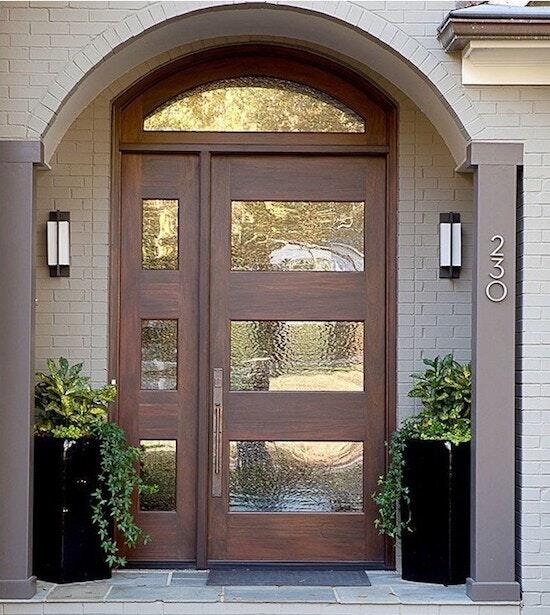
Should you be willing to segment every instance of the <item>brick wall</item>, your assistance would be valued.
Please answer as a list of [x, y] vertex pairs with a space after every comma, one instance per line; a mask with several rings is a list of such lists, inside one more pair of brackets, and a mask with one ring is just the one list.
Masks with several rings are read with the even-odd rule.
[[[86, 369], [96, 383], [105, 383], [107, 375], [108, 283], [110, 174], [110, 101], [104, 96], [100, 96], [83, 112], [66, 134], [51, 162], [51, 170], [37, 172], [37, 203], [36, 334], [36, 354], [37, 368], [43, 369], [46, 358], [64, 356], [74, 361], [83, 361]], [[55, 209], [71, 211], [71, 276], [67, 278], [50, 278], [46, 262], [45, 226], [49, 211]]]

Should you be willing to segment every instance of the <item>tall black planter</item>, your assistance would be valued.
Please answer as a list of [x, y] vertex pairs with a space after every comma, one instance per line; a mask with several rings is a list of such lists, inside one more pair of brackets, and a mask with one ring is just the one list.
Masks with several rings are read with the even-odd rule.
[[[464, 583], [469, 574], [470, 516], [470, 443], [456, 444], [440, 441], [409, 440], [404, 453], [403, 484], [409, 489], [412, 532], [406, 531], [402, 532], [402, 575], [405, 580], [438, 583], [447, 585]], [[402, 516], [408, 513], [402, 504]]]
[[35, 437], [34, 459], [34, 574], [40, 579], [57, 583], [63, 583], [94, 580], [111, 577], [111, 571], [105, 560], [96, 528], [91, 519], [92, 494], [97, 488], [100, 469], [100, 445], [96, 439], [69, 440], [49, 437]]

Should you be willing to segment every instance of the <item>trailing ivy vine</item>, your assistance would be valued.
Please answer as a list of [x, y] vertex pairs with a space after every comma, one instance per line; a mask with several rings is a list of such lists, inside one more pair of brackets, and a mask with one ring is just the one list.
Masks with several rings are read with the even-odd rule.
[[138, 474], [136, 467], [141, 461], [143, 451], [128, 444], [123, 430], [117, 425], [111, 422], [99, 422], [94, 425], [93, 432], [100, 439], [101, 463], [100, 485], [93, 495], [92, 518], [97, 527], [107, 562], [110, 566], [123, 566], [127, 560], [119, 554], [118, 546], [113, 534], [113, 525], [127, 547], [134, 548], [140, 540], [145, 544], [151, 539], [136, 525], [132, 510], [132, 495], [136, 489], [138, 494], [155, 492], [155, 486], [147, 485]]
[[[471, 367], [469, 363], [461, 364], [454, 360], [453, 355], [449, 354], [442, 358], [425, 359], [424, 363], [428, 368], [422, 373], [412, 375], [415, 382], [409, 394], [410, 397], [420, 399], [423, 405], [421, 412], [415, 416], [406, 418], [398, 429], [392, 435], [388, 446], [389, 464], [386, 474], [379, 478], [377, 491], [373, 496], [379, 511], [375, 524], [380, 533], [397, 540], [402, 531], [412, 531], [410, 514], [407, 513], [410, 501], [407, 489], [403, 484], [404, 451], [409, 440], [414, 439], [448, 441], [456, 444], [471, 441]], [[399, 515], [399, 503], [403, 503], [404, 516]]]

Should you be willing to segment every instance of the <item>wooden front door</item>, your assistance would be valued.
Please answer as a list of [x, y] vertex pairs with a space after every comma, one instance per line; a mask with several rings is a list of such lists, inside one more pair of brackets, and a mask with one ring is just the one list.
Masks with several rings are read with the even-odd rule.
[[216, 376], [213, 381], [211, 490], [209, 508], [209, 559], [215, 561], [324, 562], [383, 562], [383, 541], [374, 528], [375, 509], [371, 496], [384, 466], [385, 384], [385, 162], [383, 158], [319, 156], [214, 157], [212, 170], [211, 319], [211, 367]]
[[395, 213], [395, 106], [375, 87], [346, 68], [313, 54], [272, 46], [246, 45], [199, 53], [163, 67], [134, 86], [115, 104], [115, 167], [111, 296], [111, 375], [119, 384], [117, 416], [132, 442], [144, 448], [143, 476], [160, 487], [156, 493], [143, 495], [135, 505], [137, 520], [152, 539], [127, 555], [139, 565], [195, 562], [200, 568], [222, 562], [358, 562], [380, 567], [392, 565], [393, 552], [373, 528], [376, 512], [371, 496], [385, 467], [385, 442], [393, 426]]
[[[372, 524], [376, 514], [371, 495], [384, 468], [385, 411], [385, 194], [385, 158], [377, 156], [294, 155], [214, 156], [201, 162], [209, 164], [210, 199], [199, 198], [200, 157], [194, 155], [125, 155], [122, 161], [120, 379], [120, 420], [133, 440], [145, 448], [145, 475], [160, 486], [158, 493], [143, 497], [136, 515], [153, 540], [133, 555], [142, 561], [195, 561], [197, 518], [206, 520], [207, 560], [214, 562], [384, 562], [384, 543]], [[209, 338], [206, 404], [199, 404], [201, 335]], [[208, 472], [208, 500], [197, 506], [197, 470]], [[200, 330], [199, 301], [201, 296], [210, 295], [209, 327]], [[210, 218], [209, 246], [200, 241], [200, 219]], [[202, 453], [197, 445], [201, 412], [208, 442]], [[210, 258], [199, 265], [201, 248]]]

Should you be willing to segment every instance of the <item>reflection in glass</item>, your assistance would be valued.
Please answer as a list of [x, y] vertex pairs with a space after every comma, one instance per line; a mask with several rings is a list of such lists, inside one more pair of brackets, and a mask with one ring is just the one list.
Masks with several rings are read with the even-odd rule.
[[155, 110], [145, 118], [144, 131], [209, 131], [232, 132], [296, 132], [365, 133], [365, 122], [358, 114], [327, 94], [302, 84], [286, 80], [264, 77], [241, 77], [216, 81], [189, 90]]
[[230, 445], [229, 510], [233, 512], [361, 512], [363, 504], [363, 444], [358, 442], [265, 441], [231, 441]]
[[230, 378], [232, 390], [254, 391], [363, 391], [363, 323], [340, 321], [231, 321], [231, 369]]
[[140, 510], [145, 511], [172, 511], [176, 509], [176, 440], [140, 440], [144, 456], [141, 469], [141, 476], [147, 484], [157, 485], [156, 493], [145, 493], [140, 495]]
[[141, 389], [154, 390], [161, 389], [165, 390], [176, 389], [177, 385], [177, 320], [142, 320], [141, 341], [142, 355], [141, 364]]
[[232, 269], [253, 271], [362, 271], [364, 267], [364, 202], [323, 202], [301, 201], [294, 202], [274, 201], [233, 201], [231, 233], [232, 239]]
[[142, 269], [173, 270], [178, 269], [178, 200], [156, 199], [143, 199], [142, 204]]

